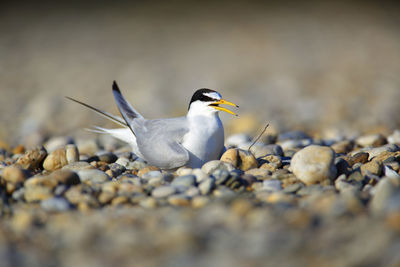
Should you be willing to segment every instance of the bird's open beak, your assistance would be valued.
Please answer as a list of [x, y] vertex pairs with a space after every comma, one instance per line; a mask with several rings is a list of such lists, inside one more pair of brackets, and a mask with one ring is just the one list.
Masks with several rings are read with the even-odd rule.
[[223, 104], [233, 106], [238, 108], [239, 106], [233, 103], [223, 99], [220, 100], [215, 102], [209, 105], [212, 107], [218, 110], [226, 112], [233, 115], [238, 116], [238, 115], [230, 110], [227, 109], [223, 107], [218, 106], [218, 105]]

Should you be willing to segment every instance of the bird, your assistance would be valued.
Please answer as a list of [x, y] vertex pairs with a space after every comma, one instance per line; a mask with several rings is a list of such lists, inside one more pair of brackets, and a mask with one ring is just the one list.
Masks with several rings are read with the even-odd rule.
[[144, 160], [149, 164], [164, 170], [173, 170], [183, 166], [191, 168], [201, 168], [203, 164], [209, 161], [219, 159], [225, 150], [224, 143], [224, 130], [222, 122], [219, 116], [220, 111], [226, 112], [233, 115], [238, 116], [235, 112], [219, 105], [229, 105], [238, 108], [239, 106], [222, 98], [221, 94], [214, 90], [205, 88], [196, 90], [190, 101], [186, 116], [170, 118], [152, 119], [146, 119], [126, 100], [122, 94], [115, 80], [112, 85], [112, 90], [115, 101], [122, 118], [67, 96], [66, 98], [84, 106], [120, 125], [122, 128], [109, 129], [96, 126], [91, 130], [98, 133], [108, 134], [131, 145], [133, 153]]

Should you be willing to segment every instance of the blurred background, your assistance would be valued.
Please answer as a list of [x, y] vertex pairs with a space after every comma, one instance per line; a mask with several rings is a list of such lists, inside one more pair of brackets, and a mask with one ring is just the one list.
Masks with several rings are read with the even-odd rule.
[[25, 141], [35, 134], [42, 136], [55, 135], [85, 136], [84, 128], [92, 125], [111, 126], [106, 120], [63, 97], [70, 96], [110, 112], [117, 113], [111, 91], [112, 80], [117, 80], [126, 98], [146, 117], [154, 118], [184, 115], [193, 92], [199, 88], [205, 87], [218, 90], [224, 98], [240, 105], [241, 118], [237, 119], [222, 114], [229, 133], [240, 131], [255, 132], [267, 121], [277, 130], [301, 129], [307, 131], [323, 131], [330, 128], [344, 134], [391, 130], [400, 126], [400, 28], [399, 9], [395, 2], [381, 1], [307, 1], [303, 2], [269, 1], [76, 1], [61, 2], [47, 1], [17, 2], [2, 3], [0, 11], [0, 139], [14, 144]]

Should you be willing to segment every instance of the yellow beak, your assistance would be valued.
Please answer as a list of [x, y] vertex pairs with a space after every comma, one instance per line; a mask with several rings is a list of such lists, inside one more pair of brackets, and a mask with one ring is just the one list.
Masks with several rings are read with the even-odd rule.
[[233, 103], [223, 99], [220, 99], [220, 100], [211, 104], [210, 106], [218, 110], [226, 112], [233, 115], [238, 116], [237, 114], [223, 107], [217, 106], [220, 104], [231, 105], [229, 106], [239, 107], [239, 106]]

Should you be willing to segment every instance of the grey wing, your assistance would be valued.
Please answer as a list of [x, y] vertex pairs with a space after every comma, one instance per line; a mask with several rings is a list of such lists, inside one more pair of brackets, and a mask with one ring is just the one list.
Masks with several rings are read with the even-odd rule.
[[184, 136], [188, 131], [188, 127], [185, 116], [180, 118], [149, 120], [145, 121], [143, 130], [137, 131], [137, 144], [140, 152], [148, 162], [148, 163], [164, 169], [171, 169], [183, 166], [189, 161], [189, 153], [181, 144]]

